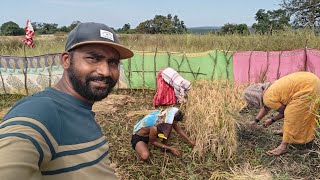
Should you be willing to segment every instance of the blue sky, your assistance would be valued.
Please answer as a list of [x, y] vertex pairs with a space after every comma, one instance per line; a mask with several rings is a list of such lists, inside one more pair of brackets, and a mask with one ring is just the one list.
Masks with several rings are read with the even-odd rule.
[[245, 23], [250, 26], [255, 22], [254, 18], [255, 14], [259, 9], [272, 10], [279, 9], [281, 0], [86, 0], [29, 0], [25, 1], [6, 0], [1, 1], [0, 12], [0, 25], [8, 21], [16, 22], [20, 27], [24, 27], [27, 18], [34, 22], [57, 23], [60, 27], [65, 25], [68, 26], [74, 21], [78, 20], [82, 22], [94, 21], [104, 23], [115, 28], [120, 28], [126, 23], [130, 23], [132, 28], [136, 27], [141, 22], [151, 19], [156, 15], [168, 15], [166, 14], [178, 15], [179, 19], [184, 21], [187, 27], [212, 26], [221, 26], [227, 23], [237, 23], [235, 24]]

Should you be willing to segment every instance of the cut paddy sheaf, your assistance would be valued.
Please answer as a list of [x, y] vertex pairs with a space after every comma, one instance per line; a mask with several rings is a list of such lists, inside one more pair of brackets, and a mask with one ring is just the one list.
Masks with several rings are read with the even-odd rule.
[[238, 146], [237, 129], [237, 124], [235, 116], [245, 105], [245, 103], [242, 99], [240, 89], [231, 82], [225, 81], [209, 81], [201, 80], [194, 83], [191, 90], [188, 95], [188, 101], [186, 105], [186, 127], [192, 138], [196, 140], [196, 145], [193, 151], [195, 158], [205, 158], [207, 153], [215, 156], [214, 157], [218, 162], [231, 160], [235, 154]]

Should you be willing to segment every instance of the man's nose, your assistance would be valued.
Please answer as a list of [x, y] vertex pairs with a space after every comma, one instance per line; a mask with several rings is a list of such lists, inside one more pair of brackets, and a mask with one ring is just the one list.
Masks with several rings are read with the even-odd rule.
[[98, 64], [97, 67], [97, 73], [106, 77], [111, 75], [110, 68], [108, 62], [102, 62]]

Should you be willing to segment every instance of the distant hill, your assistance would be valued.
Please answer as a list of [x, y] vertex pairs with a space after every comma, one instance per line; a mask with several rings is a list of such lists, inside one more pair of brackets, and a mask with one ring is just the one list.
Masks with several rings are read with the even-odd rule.
[[220, 29], [222, 27], [216, 26], [204, 26], [202, 27], [193, 27], [187, 28], [188, 30], [188, 32], [192, 33], [201, 34], [205, 34], [209, 32], [214, 32]]

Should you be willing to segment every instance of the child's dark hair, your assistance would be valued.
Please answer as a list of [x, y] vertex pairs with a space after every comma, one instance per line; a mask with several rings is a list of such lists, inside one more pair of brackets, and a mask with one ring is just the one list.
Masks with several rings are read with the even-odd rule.
[[180, 110], [178, 110], [175, 115], [174, 117], [174, 121], [182, 121], [184, 115], [183, 114]]

